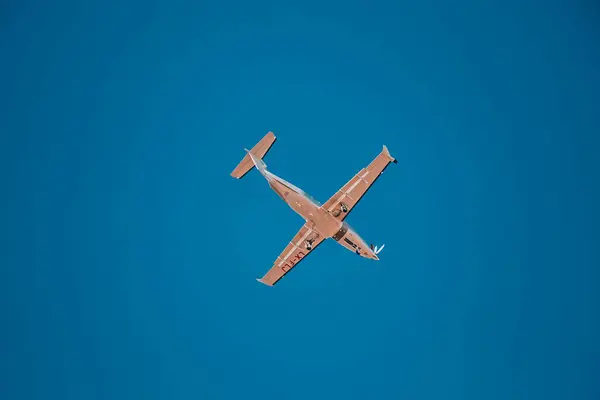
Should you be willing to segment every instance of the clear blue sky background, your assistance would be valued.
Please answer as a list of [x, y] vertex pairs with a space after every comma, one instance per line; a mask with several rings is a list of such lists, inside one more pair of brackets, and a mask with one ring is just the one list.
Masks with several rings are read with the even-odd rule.
[[[5, 399], [535, 399], [600, 399], [598, 276], [600, 80], [599, 7], [595, 1], [341, 1], [337, 2], [117, 1], [7, 1], [0, 6], [0, 151], [2, 251], [0, 257], [0, 398]], [[255, 171], [239, 182], [228, 176], [240, 158], [270, 129], [279, 139], [265, 160], [271, 170], [324, 201], [387, 145], [400, 164], [390, 166], [348, 220], [367, 241], [386, 245], [380, 263], [362, 259], [329, 240], [273, 289], [256, 282], [303, 223]]]

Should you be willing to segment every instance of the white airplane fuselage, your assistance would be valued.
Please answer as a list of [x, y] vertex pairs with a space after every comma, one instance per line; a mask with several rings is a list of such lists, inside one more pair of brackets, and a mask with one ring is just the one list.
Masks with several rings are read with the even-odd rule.
[[338, 243], [349, 250], [363, 257], [376, 260], [380, 260], [373, 250], [346, 222], [342, 222], [336, 219], [329, 211], [325, 209], [315, 200], [309, 195], [298, 187], [275, 175], [266, 169], [264, 162], [249, 152], [251, 158], [259, 172], [264, 176], [273, 190], [297, 213], [305, 220], [310, 227], [318, 233], [326, 238], [333, 238]]

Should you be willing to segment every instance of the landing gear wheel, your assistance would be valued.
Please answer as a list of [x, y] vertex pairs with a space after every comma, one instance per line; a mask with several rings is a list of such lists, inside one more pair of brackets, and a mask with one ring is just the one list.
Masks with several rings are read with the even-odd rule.
[[341, 209], [345, 214], [348, 210], [347, 206], [343, 203], [341, 203]]

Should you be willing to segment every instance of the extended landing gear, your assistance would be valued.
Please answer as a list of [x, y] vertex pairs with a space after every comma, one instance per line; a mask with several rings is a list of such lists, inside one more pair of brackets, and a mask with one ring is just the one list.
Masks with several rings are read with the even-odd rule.
[[344, 203], [340, 203], [340, 208], [333, 211], [333, 213], [332, 213], [334, 217], [338, 217], [342, 212], [345, 213], [349, 212], [348, 211], [348, 206]]
[[312, 246], [314, 242], [315, 239], [313, 238], [314, 239], [309, 239], [305, 241], [305, 247], [308, 251], [312, 250], [313, 246]]

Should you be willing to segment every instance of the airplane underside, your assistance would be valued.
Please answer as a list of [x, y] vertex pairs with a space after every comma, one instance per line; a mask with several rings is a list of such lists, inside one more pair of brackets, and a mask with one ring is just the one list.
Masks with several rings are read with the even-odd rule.
[[268, 182], [270, 187], [297, 213], [306, 221], [294, 237], [277, 258], [273, 266], [259, 281], [267, 285], [272, 286], [277, 282], [321, 243], [326, 239], [331, 238], [347, 249], [363, 257], [379, 261], [378, 255], [384, 246], [379, 247], [367, 244], [344, 220], [370, 187], [390, 163], [398, 162], [390, 154], [386, 146], [376, 158], [365, 168], [358, 173], [322, 205], [301, 189], [268, 171], [266, 165], [262, 159], [266, 154], [276, 139], [273, 133], [269, 132], [263, 139], [250, 150], [246, 150], [247, 154], [230, 175], [240, 180], [254, 166], [265, 178]]
[[[345, 222], [340, 222], [337, 218], [349, 212], [349, 207], [343, 202], [330, 213], [319, 204], [315, 204], [311, 197], [304, 191], [266, 170], [265, 176], [273, 190], [297, 213], [304, 218], [308, 226], [319, 234], [327, 238], [332, 238], [339, 244], [349, 250], [363, 257], [372, 259], [379, 260], [374, 246], [370, 246]], [[304, 246], [307, 250], [311, 250], [314, 239], [310, 240], [306, 238]]]

